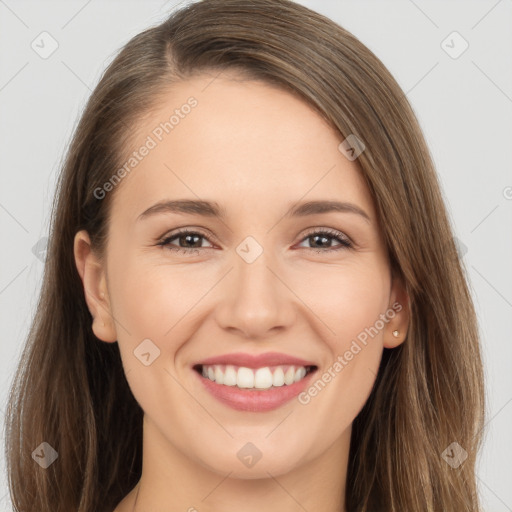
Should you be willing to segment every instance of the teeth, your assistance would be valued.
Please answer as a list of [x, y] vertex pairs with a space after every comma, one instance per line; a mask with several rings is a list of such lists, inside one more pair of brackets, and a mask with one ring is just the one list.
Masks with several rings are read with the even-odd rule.
[[214, 374], [215, 376], [215, 381], [219, 384], [223, 384], [224, 382], [224, 375], [220, 367], [216, 365]]
[[273, 378], [273, 386], [278, 387], [283, 386], [285, 382], [283, 368], [279, 367], [274, 371]]
[[[240, 388], [254, 388], [254, 374], [252, 370], [244, 367], [239, 367], [237, 375], [237, 386]], [[216, 380], [217, 384], [219, 382]]]
[[273, 383], [273, 379], [271, 371], [268, 367], [257, 369], [255, 373], [254, 383], [254, 387], [258, 389], [267, 389], [271, 387]]
[[232, 386], [236, 386], [237, 384], [237, 372], [234, 366], [228, 365], [225, 370], [224, 375], [224, 382], [223, 380], [224, 385]]
[[286, 366], [268, 367], [259, 368], [255, 370], [247, 367], [236, 367], [232, 365], [211, 365], [202, 367], [202, 376], [219, 384], [230, 386], [236, 386], [243, 389], [268, 389], [272, 387], [280, 387], [284, 385], [290, 385], [302, 379], [306, 376], [307, 372], [305, 367]]
[[294, 377], [294, 382], [296, 382], [302, 379], [306, 374], [306, 369], [303, 367], [299, 367], [296, 371]]
[[284, 376], [284, 382], [286, 385], [290, 385], [294, 382], [295, 370], [293, 366], [292, 366], [290, 367], [289, 367]]

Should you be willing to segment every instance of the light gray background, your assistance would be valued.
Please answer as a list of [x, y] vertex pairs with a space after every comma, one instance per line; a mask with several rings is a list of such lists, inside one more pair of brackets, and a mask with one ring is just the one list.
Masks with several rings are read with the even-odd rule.
[[[463, 257], [480, 321], [487, 378], [488, 414], [487, 430], [477, 478], [486, 512], [512, 511], [511, 459], [512, 395], [512, 230], [512, 181], [510, 143], [512, 139], [512, 1], [428, 1], [424, 0], [366, 1], [298, 1], [330, 17], [357, 36], [383, 61], [402, 87], [417, 114], [434, 158]], [[48, 2], [0, 0], [0, 155], [1, 161], [0, 218], [1, 226], [0, 307], [2, 335], [0, 346], [0, 412], [2, 420], [8, 389], [35, 309], [44, 265], [31, 249], [48, 231], [49, 213], [59, 167], [81, 109], [104, 69], [122, 45], [141, 30], [164, 19], [177, 1], [58, 1]], [[42, 59], [30, 46], [43, 30], [49, 32], [60, 46], [48, 59]], [[470, 44], [467, 50], [455, 59], [447, 54], [440, 43], [455, 30]], [[5, 477], [5, 459], [1, 457], [0, 512], [10, 510]], [[461, 46], [448, 40], [455, 50]]]

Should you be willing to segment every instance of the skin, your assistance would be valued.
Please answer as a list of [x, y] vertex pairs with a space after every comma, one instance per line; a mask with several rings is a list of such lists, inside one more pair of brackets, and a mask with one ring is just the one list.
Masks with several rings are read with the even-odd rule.
[[[140, 121], [132, 150], [140, 147], [155, 127], [194, 95], [199, 104], [109, 193], [114, 194], [106, 257], [103, 264], [91, 249], [87, 231], [77, 232], [74, 242], [75, 257], [98, 342], [118, 343], [128, 383], [144, 411], [143, 470], [139, 483], [117, 507], [114, 512], [131, 512], [139, 490], [136, 511], [166, 511], [235, 512], [320, 510], [331, 512], [343, 510], [351, 425], [370, 394], [384, 347], [392, 349], [404, 341], [409, 319], [408, 299], [402, 282], [391, 277], [388, 258], [372, 199], [356, 162], [348, 160], [337, 148], [342, 139], [312, 108], [287, 92], [259, 81], [247, 81], [225, 73], [212, 81], [213, 75], [203, 74], [174, 85], [161, 105]], [[317, 362], [319, 376], [348, 350], [359, 333], [372, 325], [397, 300], [403, 307], [307, 405], [293, 399], [273, 412], [241, 412], [224, 405], [203, 389], [191, 366], [204, 358], [235, 352], [261, 353], [273, 350]], [[136, 217], [159, 200], [187, 198], [215, 201], [227, 211], [225, 220], [191, 214], [161, 213], [140, 221]], [[284, 217], [291, 203], [308, 200], [350, 201], [367, 212], [371, 221], [353, 213], [330, 212], [295, 218]], [[172, 247], [199, 247], [189, 257], [156, 244], [183, 226], [207, 238], [173, 238]], [[250, 265], [235, 250], [247, 236], [253, 236], [264, 252]], [[147, 337], [160, 349], [160, 355], [147, 367], [132, 352]], [[236, 454], [247, 442], [253, 443], [263, 455], [253, 467], [245, 467]], [[317, 239], [309, 234], [324, 228], [338, 230], [354, 243], [354, 249], [341, 248], [337, 238]]]

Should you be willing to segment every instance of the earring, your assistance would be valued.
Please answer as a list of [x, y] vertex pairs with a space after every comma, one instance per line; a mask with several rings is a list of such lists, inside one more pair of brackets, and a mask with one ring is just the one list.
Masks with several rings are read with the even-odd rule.
[[395, 330], [392, 332], [393, 336], [397, 338], [399, 335], [399, 331], [397, 330]]

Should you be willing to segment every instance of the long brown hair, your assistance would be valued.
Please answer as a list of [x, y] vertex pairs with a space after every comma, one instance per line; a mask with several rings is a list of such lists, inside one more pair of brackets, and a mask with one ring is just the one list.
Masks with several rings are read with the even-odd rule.
[[[366, 146], [357, 161], [374, 201], [394, 272], [401, 276], [409, 294], [411, 316], [406, 341], [395, 349], [385, 349], [372, 394], [353, 424], [346, 489], [347, 511], [437, 511], [479, 511], [475, 467], [484, 421], [483, 375], [475, 313], [432, 160], [416, 118], [402, 90], [379, 59], [354, 36], [324, 16], [288, 0], [204, 0], [174, 12], [166, 21], [133, 37], [106, 70], [90, 98], [74, 134], [58, 183], [40, 300], [11, 390], [6, 418], [6, 451], [10, 493], [16, 509], [25, 512], [110, 512], [140, 479], [142, 464], [142, 412], [126, 381], [117, 344], [99, 342], [92, 332], [91, 319], [72, 251], [75, 232], [86, 228], [97, 254], [104, 254], [112, 192], [99, 201], [94, 194], [122, 164], [132, 127], [172, 85], [198, 72], [232, 70], [283, 88], [314, 107], [340, 135], [340, 141], [354, 133]], [[59, 453], [56, 461], [44, 470], [31, 454], [45, 441]], [[441, 454], [455, 441], [468, 456], [457, 468]]]

